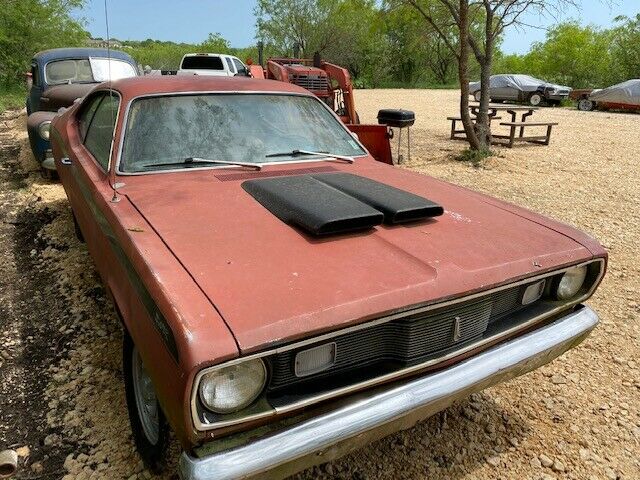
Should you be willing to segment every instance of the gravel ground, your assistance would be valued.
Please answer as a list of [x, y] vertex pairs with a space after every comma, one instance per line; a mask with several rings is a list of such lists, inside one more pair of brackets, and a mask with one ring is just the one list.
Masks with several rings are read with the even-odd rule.
[[[358, 109], [363, 121], [374, 121], [378, 108], [407, 108], [415, 111], [418, 119], [412, 132], [413, 158], [403, 166], [488, 193], [574, 225], [596, 236], [610, 251], [609, 273], [590, 304], [600, 313], [602, 323], [584, 344], [547, 366], [524, 377], [473, 396], [409, 430], [390, 436], [338, 461], [302, 472], [296, 479], [478, 479], [491, 478], [562, 479], [640, 479], [640, 287], [638, 257], [640, 246], [640, 166], [636, 158], [640, 147], [640, 115], [546, 109], [536, 113], [534, 119], [560, 121], [549, 147], [528, 145], [496, 150], [496, 155], [476, 167], [453, 159], [465, 144], [448, 140], [447, 116], [456, 113], [457, 93], [453, 91], [374, 90], [357, 92]], [[4, 347], [0, 355], [0, 448], [13, 447], [21, 454], [19, 478], [150, 478], [135, 453], [128, 428], [122, 383], [119, 325], [84, 246], [76, 240], [62, 186], [41, 180], [28, 150], [23, 116], [10, 112], [0, 115], [0, 284], [0, 338]]]

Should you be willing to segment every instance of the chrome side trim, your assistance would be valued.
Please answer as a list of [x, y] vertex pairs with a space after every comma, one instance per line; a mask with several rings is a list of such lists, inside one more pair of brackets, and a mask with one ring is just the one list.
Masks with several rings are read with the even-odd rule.
[[[458, 356], [487, 344], [512, 335], [558, 313], [582, 302], [591, 296], [599, 284], [604, 274], [605, 260], [599, 258], [542, 274], [471, 295], [410, 310], [404, 311], [364, 323], [263, 352], [237, 358], [222, 364], [202, 369], [196, 376], [192, 387], [191, 404], [192, 419], [196, 430], [205, 431], [235, 425], [281, 413], [290, 412], [329, 399], [374, 386], [421, 370]], [[213, 423], [204, 423], [198, 418], [196, 404], [198, 385], [202, 376], [210, 371], [256, 358], [260, 358], [302, 347], [310, 344], [323, 342], [334, 337], [364, 329], [400, 318], [461, 303], [525, 284], [557, 275], [577, 266], [589, 265], [593, 263], [600, 263], [599, 275], [589, 290], [582, 296], [558, 306], [532, 318], [525, 322], [438, 358], [359, 383], [320, 394], [286, 406], [251, 414], [244, 417], [231, 419]]]
[[546, 326], [497, 346], [443, 370], [402, 384], [384, 387], [370, 395], [365, 394], [350, 399], [335, 410], [308, 419], [270, 435], [265, 435], [247, 443], [198, 458], [183, 452], [179, 464], [179, 475], [182, 480], [221, 480], [258, 478], [263, 479], [284, 478], [308, 467], [335, 459], [366, 444], [399, 430], [405, 429], [447, 407], [452, 403], [495, 384], [506, 381], [543, 366], [584, 340], [598, 323], [598, 317], [589, 307], [583, 307]]
[[[325, 109], [329, 111], [351, 138], [353, 138], [352, 132], [346, 126], [337, 114], [316, 96], [310, 93], [275, 91], [257, 91], [249, 90], [245, 91], [229, 90], [222, 90], [220, 91], [198, 91], [176, 92], [165, 92], [145, 94], [134, 97], [127, 103], [125, 113], [123, 118], [119, 146], [115, 166], [115, 173], [119, 176], [132, 176], [206, 170], [225, 169], [229, 169], [229, 166], [213, 166], [198, 168], [192, 168], [186, 169], [182, 168], [161, 170], [162, 171], [136, 172], [122, 172], [120, 168], [127, 124], [129, 119], [129, 114], [132, 103], [139, 99], [169, 96], [217, 95], [232, 95], [236, 94], [259, 95], [300, 96], [314, 99], [322, 105]], [[318, 162], [318, 159], [308, 160], [301, 160], [263, 162], [259, 165], [265, 166], [286, 164]], [[357, 155], [353, 157], [355, 159], [370, 156], [369, 152], [358, 139], [354, 139], [358, 145], [365, 153], [361, 155]]]

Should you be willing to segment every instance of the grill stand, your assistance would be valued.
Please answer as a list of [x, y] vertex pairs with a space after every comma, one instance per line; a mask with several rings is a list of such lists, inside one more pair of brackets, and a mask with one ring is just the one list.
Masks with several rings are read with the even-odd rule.
[[403, 157], [401, 153], [402, 135], [402, 130], [406, 128], [407, 132], [407, 153], [409, 161], [411, 161], [411, 151], [410, 128], [415, 123], [415, 116], [414, 112], [406, 110], [383, 109], [378, 112], [377, 120], [379, 124], [385, 125], [391, 129], [396, 128], [398, 129], [398, 150], [396, 163], [399, 164], [403, 163]]

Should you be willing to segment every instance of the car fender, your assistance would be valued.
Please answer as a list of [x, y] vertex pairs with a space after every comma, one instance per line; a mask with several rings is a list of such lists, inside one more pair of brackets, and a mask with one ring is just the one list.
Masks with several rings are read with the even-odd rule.
[[28, 116], [27, 123], [27, 129], [31, 148], [34, 156], [39, 162], [43, 160], [44, 154], [50, 147], [50, 141], [43, 139], [40, 135], [38, 131], [40, 124], [46, 121], [53, 121], [57, 114], [55, 112], [37, 111]]

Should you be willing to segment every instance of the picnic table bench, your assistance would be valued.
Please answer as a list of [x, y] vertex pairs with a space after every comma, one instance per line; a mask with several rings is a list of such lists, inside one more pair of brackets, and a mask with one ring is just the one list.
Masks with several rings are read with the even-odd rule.
[[[457, 128], [457, 123], [462, 122], [462, 118], [459, 116], [448, 116], [447, 120], [451, 121], [451, 130], [450, 139], [455, 140], [466, 140], [466, 132], [463, 127], [462, 129]], [[502, 117], [490, 116], [489, 119], [490, 122], [494, 120], [500, 120]], [[474, 120], [478, 117], [472, 116], [472, 120], [476, 121]]]
[[[510, 131], [509, 135], [496, 134], [492, 135], [492, 139], [507, 139], [506, 147], [512, 148], [515, 142], [519, 141], [544, 145], [549, 145], [552, 129], [553, 126], [557, 126], [558, 122], [519, 122], [501, 122], [500, 125], [509, 127]], [[530, 127], [547, 127], [546, 134], [544, 135], [535, 135], [525, 136], [524, 133], [525, 129]], [[520, 129], [519, 135], [516, 137], [516, 129]]]

